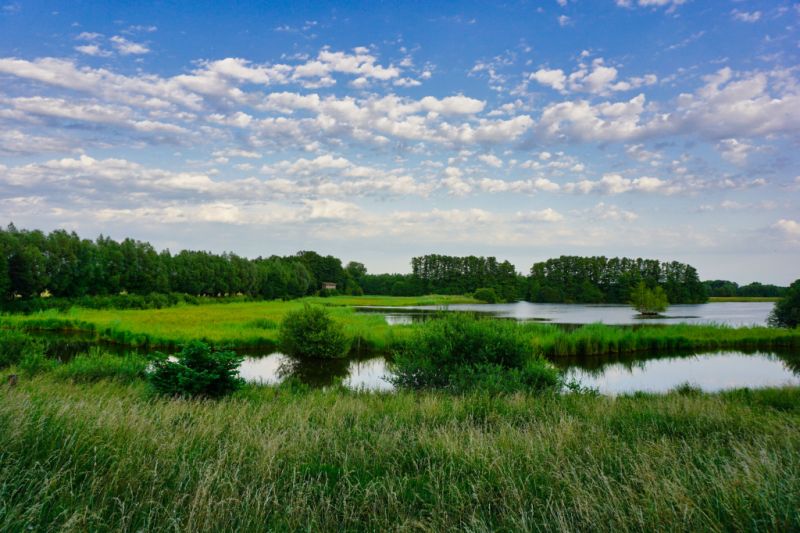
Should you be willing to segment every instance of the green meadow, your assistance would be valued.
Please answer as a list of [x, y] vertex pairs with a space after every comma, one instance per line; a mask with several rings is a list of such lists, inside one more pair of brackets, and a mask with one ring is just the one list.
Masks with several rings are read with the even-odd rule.
[[143, 381], [131, 380], [127, 366], [119, 366], [120, 380], [108, 375], [88, 379], [85, 372], [45, 373], [0, 390], [0, 529], [6, 531], [633, 531], [675, 530], [686, 531], [786, 531], [800, 529], [800, 389], [736, 390], [712, 395], [685, 388], [666, 395], [639, 395], [615, 398], [585, 394], [488, 396], [480, 394], [456, 395], [430, 392], [366, 393], [343, 389], [309, 390], [297, 386], [265, 387], [249, 386], [223, 401], [177, 400], [152, 396]]
[[[355, 306], [394, 306], [437, 305], [443, 308], [452, 303], [476, 303], [471, 298], [447, 296], [408, 297], [370, 297], [339, 296], [326, 298], [311, 297], [298, 300], [249, 302], [197, 305], [181, 305], [159, 309], [127, 310], [73, 308], [63, 313], [54, 309], [30, 314], [8, 314], [0, 316], [0, 326], [30, 330], [87, 332], [105, 341], [132, 346], [173, 347], [199, 338], [214, 344], [240, 347], [257, 346], [268, 349], [275, 348], [279, 324], [287, 312], [298, 309], [307, 304], [326, 306], [335, 320], [341, 323], [355, 350], [390, 351], [407, 339], [415, 325], [388, 325], [380, 314], [357, 313]], [[551, 324], [531, 322], [518, 325], [530, 340], [533, 353], [550, 356], [595, 355], [642, 352], [656, 352], [737, 348], [763, 349], [800, 347], [800, 330], [760, 327], [733, 327], [721, 325], [647, 325], [636, 328], [598, 324], [588, 324], [570, 330]]]

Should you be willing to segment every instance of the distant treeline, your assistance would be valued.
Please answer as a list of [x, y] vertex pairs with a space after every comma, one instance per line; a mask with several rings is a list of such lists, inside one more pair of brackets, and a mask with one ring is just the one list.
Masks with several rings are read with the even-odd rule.
[[[370, 274], [361, 262], [349, 262], [344, 267], [340, 259], [302, 250], [294, 255], [244, 258], [232, 253], [215, 254], [203, 251], [157, 252], [150, 243], [129, 239], [118, 242], [103, 235], [93, 241], [63, 230], [50, 232], [19, 230], [12, 225], [5, 230], [0, 229], [0, 299], [5, 309], [34, 310], [47, 307], [67, 308], [71, 302], [87, 307], [160, 307], [177, 303], [200, 303], [208, 298], [287, 299], [316, 294], [375, 294], [399, 296], [418, 296], [428, 294], [468, 294], [482, 288], [492, 289], [504, 301], [528, 300], [534, 302], [623, 303], [629, 301], [632, 289], [641, 281], [650, 287], [662, 286], [671, 303], [692, 303], [706, 301], [708, 296], [781, 296], [785, 288], [755, 283], [741, 287], [732, 282], [718, 281], [700, 282], [696, 269], [683, 263], [641, 259], [565, 256], [534, 264], [528, 276], [520, 274], [510, 262], [490, 257], [460, 257], [432, 254], [412, 258], [410, 274]], [[324, 291], [322, 283], [336, 283], [336, 291]], [[43, 294], [50, 298], [35, 298]]]
[[[183, 251], [173, 255], [167, 250], [158, 253], [149, 243], [128, 239], [119, 242], [103, 236], [94, 241], [79, 238], [77, 234], [59, 230], [46, 234], [40, 231], [18, 230], [12, 224], [5, 230], [0, 230], [0, 294], [6, 302], [45, 294], [57, 298], [76, 298], [112, 296], [128, 293], [132, 295], [181, 294], [200, 296], [244, 295], [268, 299], [299, 297], [319, 292], [323, 282], [334, 282], [342, 291], [358, 294], [362, 291], [353, 280], [353, 274], [360, 275], [367, 271], [362, 265], [354, 263], [344, 267], [339, 259], [309, 251], [302, 251], [293, 256], [249, 259], [230, 253], [221, 254], [199, 251]], [[143, 305], [157, 304], [161, 299], [151, 296]]]
[[662, 286], [671, 304], [706, 302], [708, 296], [695, 268], [687, 264], [646, 259], [563, 256], [534, 264], [530, 271], [529, 300], [537, 302], [624, 303], [630, 300], [631, 292], [641, 281], [651, 288]]
[[778, 286], [770, 284], [764, 284], [757, 282], [753, 282], [749, 284], [740, 286], [735, 282], [724, 280], [710, 280], [704, 282], [708, 295], [714, 297], [784, 297], [789, 287]]

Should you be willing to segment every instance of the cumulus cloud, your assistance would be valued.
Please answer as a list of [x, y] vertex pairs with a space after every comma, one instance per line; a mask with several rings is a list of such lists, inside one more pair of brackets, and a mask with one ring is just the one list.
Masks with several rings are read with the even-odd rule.
[[800, 222], [790, 219], [780, 219], [771, 226], [771, 227], [789, 240], [795, 242], [800, 242]]

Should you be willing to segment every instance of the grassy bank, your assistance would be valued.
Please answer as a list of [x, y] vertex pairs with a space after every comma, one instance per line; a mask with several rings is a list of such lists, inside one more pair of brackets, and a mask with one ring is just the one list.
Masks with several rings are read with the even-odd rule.
[[[0, 327], [52, 331], [85, 331], [103, 340], [130, 346], [175, 346], [198, 338], [214, 344], [226, 344], [241, 347], [258, 346], [262, 349], [276, 349], [279, 324], [287, 312], [300, 308], [306, 303], [327, 305], [334, 319], [342, 324], [356, 351], [390, 351], [407, 338], [415, 326], [389, 326], [380, 314], [359, 314], [353, 305], [414, 305], [426, 301], [422, 299], [385, 297], [334, 297], [286, 301], [248, 302], [224, 304], [180, 306], [161, 309], [141, 310], [99, 310], [74, 308], [64, 314], [53, 310], [26, 315], [14, 314], [0, 317]], [[595, 324], [569, 330], [550, 324], [526, 323], [519, 325], [530, 339], [532, 352], [548, 356], [592, 355], [695, 350], [800, 348], [800, 329], [792, 330], [762, 327], [731, 327], [715, 325], [655, 325], [636, 328]], [[455, 301], [447, 297], [430, 297], [442, 305]]]
[[793, 388], [708, 395], [696, 393], [610, 398], [581, 395], [484, 397], [397, 393], [391, 395], [249, 387], [232, 399], [216, 402], [152, 399], [140, 382], [125, 384], [106, 380], [78, 385], [49, 374], [0, 389], [0, 530], [227, 531], [301, 530], [321, 531], [582, 530], [791, 530], [800, 528], [800, 390]]
[[780, 297], [740, 297], [737, 296], [733, 297], [709, 297], [709, 302], [772, 302], [776, 302], [780, 300]]

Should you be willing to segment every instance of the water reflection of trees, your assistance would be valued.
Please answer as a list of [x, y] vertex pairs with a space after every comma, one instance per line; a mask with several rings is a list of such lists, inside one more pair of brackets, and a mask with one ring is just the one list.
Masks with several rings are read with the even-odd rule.
[[331, 386], [339, 383], [349, 376], [349, 369], [350, 359], [302, 359], [287, 357], [280, 365], [277, 371], [278, 377], [282, 380], [290, 378], [295, 379], [302, 383], [315, 387]]
[[739, 354], [759, 356], [774, 360], [780, 360], [793, 373], [800, 376], [800, 352], [783, 350], [764, 351], [763, 349], [738, 349], [707, 352], [651, 353], [614, 354], [587, 356], [564, 356], [552, 357], [551, 362], [561, 370], [579, 369], [594, 377], [600, 377], [612, 366], [619, 365], [629, 371], [636, 369], [643, 369], [649, 361], [668, 359], [686, 359], [698, 356], [728, 354]]

